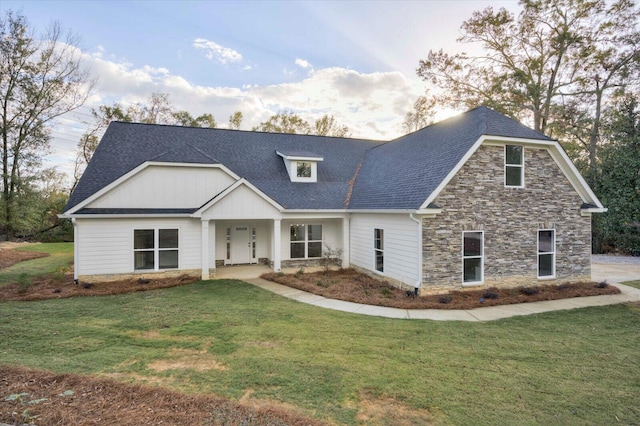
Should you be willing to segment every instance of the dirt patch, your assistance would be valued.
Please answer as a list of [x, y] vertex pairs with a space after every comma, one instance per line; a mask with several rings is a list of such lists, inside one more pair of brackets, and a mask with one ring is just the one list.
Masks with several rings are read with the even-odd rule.
[[27, 283], [15, 283], [0, 287], [0, 301], [18, 300], [23, 301], [86, 296], [93, 296], [112, 295], [180, 286], [198, 281], [198, 278], [185, 275], [177, 277], [147, 280], [130, 279], [92, 284], [75, 284], [71, 272], [59, 277], [52, 275], [35, 278]]
[[493, 288], [464, 291], [453, 291], [443, 294], [414, 297], [406, 291], [395, 287], [387, 282], [359, 273], [352, 269], [343, 269], [334, 271], [290, 274], [272, 273], [263, 274], [262, 278], [291, 287], [329, 298], [370, 305], [407, 309], [470, 309], [486, 306], [491, 306], [600, 295], [620, 294], [620, 290], [616, 286], [603, 285], [593, 282], [578, 282], [559, 285], [550, 285], [501, 289]]
[[6, 268], [20, 262], [38, 258], [47, 257], [51, 254], [41, 252], [19, 251], [11, 249], [0, 249], [0, 269]]
[[323, 425], [320, 421], [273, 406], [254, 407], [209, 395], [187, 395], [159, 387], [122, 383], [114, 380], [71, 374], [57, 374], [18, 367], [0, 366], [0, 422], [15, 424], [31, 423], [53, 425], [148, 425], [152, 424], [189, 425], [218, 424], [229, 425]]
[[393, 398], [378, 396], [378, 397], [362, 392], [360, 400], [358, 404], [358, 411], [356, 415], [356, 419], [360, 424], [373, 425], [388, 425], [401, 426], [428, 425], [436, 423], [436, 418], [428, 410], [414, 409], [399, 401]]
[[218, 362], [207, 352], [211, 344], [207, 342], [201, 350], [187, 349], [182, 349], [174, 348], [169, 351], [169, 359], [157, 360], [147, 366], [157, 372], [161, 372], [169, 370], [182, 369], [190, 369], [198, 371], [217, 370], [225, 371], [228, 367]]

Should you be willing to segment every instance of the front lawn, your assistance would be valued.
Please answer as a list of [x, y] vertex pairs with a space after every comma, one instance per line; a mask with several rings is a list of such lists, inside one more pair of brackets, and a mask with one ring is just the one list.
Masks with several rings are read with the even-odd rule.
[[47, 253], [49, 256], [23, 262], [17, 263], [0, 271], [0, 287], [7, 284], [16, 283], [19, 281], [30, 280], [43, 275], [55, 273], [63, 274], [70, 269], [73, 262], [73, 243], [39, 243], [12, 249], [18, 251]]
[[640, 424], [640, 409], [636, 403], [640, 394], [640, 306], [636, 304], [578, 309], [478, 323], [386, 319], [332, 311], [291, 301], [240, 281], [220, 280], [195, 283], [175, 288], [112, 296], [24, 302], [0, 302], [0, 363], [63, 372], [72, 372], [153, 384], [188, 393], [215, 394], [257, 406], [267, 403], [302, 410], [305, 414], [337, 424]]
[[640, 280], [634, 280], [636, 281], [631, 281], [623, 282], [622, 284], [636, 288], [639, 288], [640, 290]]

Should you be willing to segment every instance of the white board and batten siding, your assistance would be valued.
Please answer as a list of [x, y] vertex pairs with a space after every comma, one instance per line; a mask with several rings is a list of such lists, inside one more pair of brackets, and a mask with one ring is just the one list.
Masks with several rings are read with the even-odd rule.
[[[419, 237], [418, 224], [406, 214], [352, 214], [350, 224], [350, 263], [357, 266], [410, 285], [415, 285], [419, 279], [418, 269], [419, 265]], [[384, 229], [384, 272], [380, 273], [375, 270], [374, 237], [374, 229]]]
[[201, 238], [201, 226], [200, 221], [186, 218], [162, 219], [147, 218], [143, 219], [126, 219], [78, 219], [78, 258], [76, 266], [80, 275], [124, 274], [134, 272], [133, 238], [135, 229], [179, 229], [179, 269], [198, 269], [202, 266], [200, 260], [201, 256], [200, 242]]
[[232, 219], [234, 220], [251, 219], [281, 218], [281, 214], [279, 210], [251, 189], [245, 185], [240, 185], [217, 201], [202, 214], [202, 218], [219, 220]]
[[151, 165], [130, 178], [91, 203], [86, 207], [97, 208], [193, 208], [202, 206], [214, 196], [234, 183], [235, 179], [226, 172], [218, 168], [212, 167], [161, 166]]

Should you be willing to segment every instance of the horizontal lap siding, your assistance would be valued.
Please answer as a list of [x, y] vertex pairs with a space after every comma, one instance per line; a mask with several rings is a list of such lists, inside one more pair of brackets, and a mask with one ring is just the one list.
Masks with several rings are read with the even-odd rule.
[[78, 219], [78, 262], [78, 275], [116, 274], [133, 272], [133, 229], [179, 228], [179, 269], [200, 269], [200, 221], [187, 219]]
[[409, 284], [415, 284], [418, 280], [418, 263], [419, 255], [418, 232], [418, 224], [407, 215], [383, 215], [355, 214], [351, 216], [350, 228], [351, 234], [350, 241], [351, 263], [357, 266], [375, 272], [374, 261], [374, 228], [384, 229], [384, 276]]

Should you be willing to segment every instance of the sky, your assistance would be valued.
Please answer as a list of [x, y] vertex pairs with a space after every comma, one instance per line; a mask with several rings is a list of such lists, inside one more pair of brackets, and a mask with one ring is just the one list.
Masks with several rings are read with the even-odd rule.
[[248, 130], [282, 110], [291, 110], [311, 123], [324, 114], [331, 114], [342, 124], [350, 128], [352, 137], [389, 140], [401, 135], [404, 116], [428, 86], [415, 73], [421, 59], [425, 59], [430, 49], [454, 53], [480, 48], [457, 43], [461, 24], [476, 11], [491, 6], [517, 13], [519, 8], [516, 0], [329, 1], [107, 1], [0, 0], [0, 15], [10, 10], [24, 14], [35, 33], [42, 33], [54, 20], [78, 35], [83, 53], [83, 64], [99, 82], [83, 107], [56, 120], [50, 151], [44, 164], [71, 175], [78, 140], [91, 121], [91, 109], [103, 104], [144, 102], [151, 93], [168, 93], [171, 103], [179, 110], [186, 110], [195, 116], [205, 113], [213, 114], [220, 127], [227, 127], [230, 114], [240, 110], [244, 117], [241, 129]]

